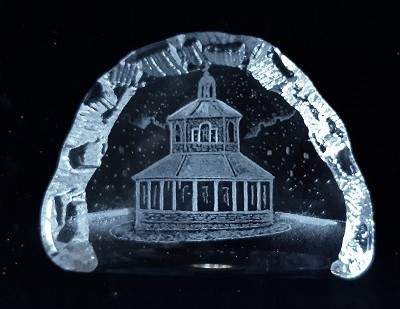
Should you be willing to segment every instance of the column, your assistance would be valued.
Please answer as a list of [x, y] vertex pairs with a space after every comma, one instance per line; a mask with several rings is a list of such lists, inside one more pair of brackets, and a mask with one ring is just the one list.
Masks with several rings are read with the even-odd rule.
[[173, 153], [173, 138], [176, 136], [172, 133], [174, 132], [173, 130], [173, 126], [170, 122], [169, 128], [170, 136], [170, 153]]
[[140, 182], [138, 181], [136, 181], [135, 186], [135, 205], [136, 209], [140, 209]]
[[259, 182], [257, 182], [257, 210], [260, 211], [261, 209], [261, 183]]
[[248, 182], [246, 181], [244, 181], [244, 186], [243, 190], [244, 196], [244, 211], [248, 211]]
[[173, 181], [172, 184], [172, 210], [176, 211], [176, 181]]
[[188, 151], [187, 150], [187, 121], [185, 118], [184, 123], [184, 135], [183, 139], [184, 143], [184, 152]]
[[226, 125], [226, 121], [224, 116], [223, 118], [223, 149], [224, 153], [226, 149], [227, 138]]
[[273, 183], [271, 180], [269, 183], [269, 189], [270, 205], [270, 210], [273, 211]]
[[197, 180], [194, 180], [192, 183], [192, 211], [198, 211], [198, 184]]
[[232, 207], [232, 211], [237, 211], [237, 185], [236, 181], [233, 181], [232, 184], [232, 202], [233, 206]]
[[136, 180], [135, 191], [135, 203], [136, 209], [139, 209], [140, 207], [140, 181]]
[[238, 149], [239, 152], [240, 150], [240, 139], [239, 126], [237, 122], [235, 122], [236, 134], [236, 139], [235, 139]]
[[135, 218], [135, 225], [138, 226], [140, 222], [140, 194], [141, 190], [140, 185], [140, 181], [136, 181], [135, 192], [135, 201], [136, 205]]
[[151, 209], [151, 181], [147, 181], [147, 209]]
[[214, 181], [214, 211], [218, 211], [218, 187], [219, 181]]
[[163, 210], [164, 208], [164, 181], [162, 181], [164, 180], [160, 181], [160, 191], [159, 200], [160, 210]]

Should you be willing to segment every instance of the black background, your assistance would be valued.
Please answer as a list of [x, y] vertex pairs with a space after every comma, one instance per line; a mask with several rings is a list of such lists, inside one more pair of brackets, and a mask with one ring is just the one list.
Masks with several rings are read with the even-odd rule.
[[[400, 46], [396, 10], [382, 1], [373, 4], [336, 2], [317, 6], [298, 1], [297, 6], [287, 2], [281, 5], [241, 3], [231, 1], [229, 5], [186, 2], [175, 6], [150, 2], [145, 7], [137, 2], [126, 3], [86, 4], [82, 2], [73, 7], [57, 4], [52, 6], [23, 3], [8, 4], [0, 1], [0, 229], [0, 308], [69, 308], [75, 306], [103, 306], [117, 308], [138, 307], [181, 307], [259, 308], [272, 307], [377, 308], [396, 307], [400, 294], [400, 264], [398, 190], [399, 167], [398, 104]], [[53, 265], [42, 250], [39, 234], [39, 211], [43, 195], [56, 166], [58, 155], [82, 98], [96, 79], [130, 51], [179, 33], [205, 30], [214, 30], [258, 36], [277, 46], [309, 76], [317, 88], [346, 124], [356, 159], [367, 181], [374, 204], [377, 242], [375, 260], [369, 271], [356, 281], [343, 281], [330, 275], [306, 278], [259, 276], [169, 277], [99, 274], [77, 274], [64, 272]]]

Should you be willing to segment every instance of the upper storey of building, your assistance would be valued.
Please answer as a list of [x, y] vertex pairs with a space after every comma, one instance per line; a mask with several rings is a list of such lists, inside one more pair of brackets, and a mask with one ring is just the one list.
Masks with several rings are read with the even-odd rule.
[[242, 117], [240, 113], [225, 103], [216, 98], [216, 85], [215, 80], [206, 70], [199, 82], [197, 99], [189, 103], [181, 108], [167, 118], [169, 124], [171, 153], [200, 152], [210, 152], [239, 151], [240, 147], [239, 134], [239, 122]]

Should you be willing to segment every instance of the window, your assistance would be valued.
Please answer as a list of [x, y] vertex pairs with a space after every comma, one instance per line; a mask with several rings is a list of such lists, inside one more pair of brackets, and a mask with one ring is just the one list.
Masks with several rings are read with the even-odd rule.
[[210, 125], [207, 123], [203, 123], [200, 127], [200, 142], [210, 142]]
[[207, 143], [211, 142], [214, 143], [218, 142], [218, 128], [211, 128], [211, 124], [208, 122], [204, 122], [199, 125], [199, 127], [192, 128], [191, 133], [191, 142], [198, 142]]
[[211, 142], [217, 142], [218, 140], [217, 131], [218, 130], [214, 128], [214, 129], [211, 130]]
[[228, 127], [228, 142], [234, 142], [235, 140], [235, 132], [234, 132], [235, 130], [233, 122], [229, 122]]
[[194, 128], [193, 130], [192, 128], [192, 142], [197, 142], [198, 140], [199, 133], [199, 129], [198, 128]]
[[177, 124], [175, 128], [175, 142], [181, 142], [181, 133], [180, 126]]

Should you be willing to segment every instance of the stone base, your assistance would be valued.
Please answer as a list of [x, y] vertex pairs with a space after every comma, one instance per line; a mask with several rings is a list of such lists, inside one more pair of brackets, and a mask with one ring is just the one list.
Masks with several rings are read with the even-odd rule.
[[262, 226], [268, 226], [273, 224], [274, 216], [271, 210], [256, 211], [219, 212], [201, 212], [161, 210], [138, 210], [136, 213], [137, 219], [136, 217], [135, 230], [147, 230], [151, 231], [164, 230], [224, 230], [235, 229], [256, 228]]
[[133, 221], [113, 227], [110, 231], [110, 234], [115, 238], [121, 240], [137, 242], [170, 244], [184, 242], [194, 242], [215, 241], [230, 240], [261, 237], [278, 234], [289, 231], [291, 229], [290, 224], [283, 222], [276, 222], [267, 226], [259, 226], [255, 228], [247, 228], [203, 230], [166, 230], [162, 231], [158, 230], [138, 230], [134, 228]]

